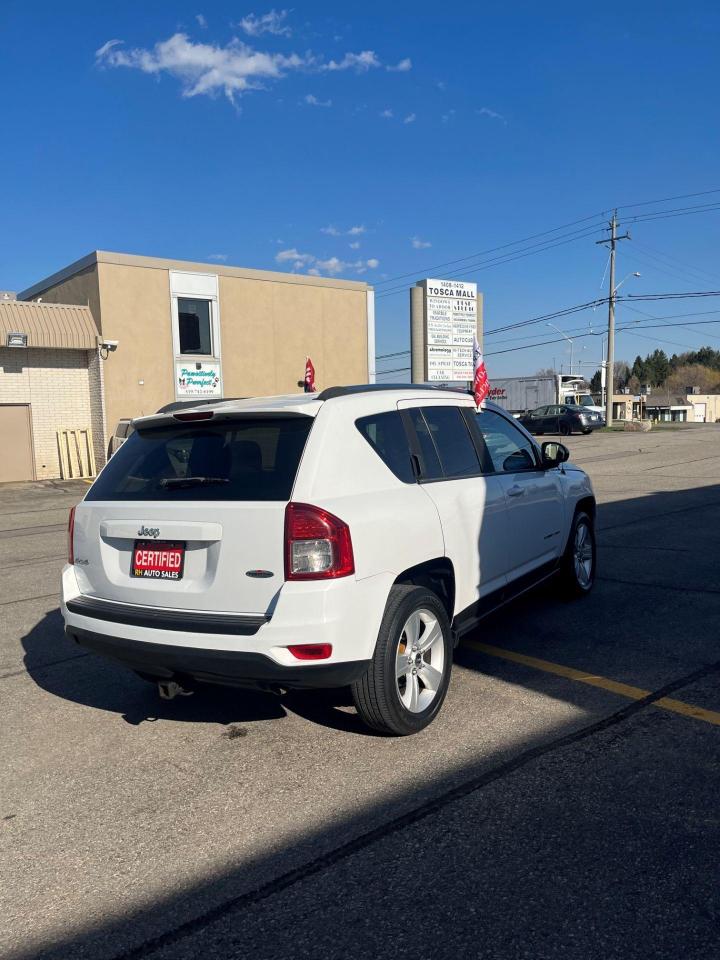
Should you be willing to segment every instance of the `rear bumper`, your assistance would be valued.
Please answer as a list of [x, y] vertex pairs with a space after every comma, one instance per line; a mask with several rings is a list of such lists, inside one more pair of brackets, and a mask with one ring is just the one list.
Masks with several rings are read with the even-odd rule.
[[66, 626], [66, 635], [83, 647], [116, 661], [133, 670], [161, 680], [173, 679], [205, 682], [244, 687], [327, 688], [345, 686], [360, 678], [368, 669], [370, 660], [348, 661], [287, 667], [260, 653], [219, 649], [204, 649], [138, 640], [134, 640], [97, 633], [73, 626]]

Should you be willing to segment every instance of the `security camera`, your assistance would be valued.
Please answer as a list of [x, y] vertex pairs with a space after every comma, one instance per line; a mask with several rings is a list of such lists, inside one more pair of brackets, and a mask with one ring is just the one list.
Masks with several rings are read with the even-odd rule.
[[108, 340], [106, 339], [101, 342], [101, 347], [111, 352], [113, 352], [117, 350], [120, 341], [114, 340]]

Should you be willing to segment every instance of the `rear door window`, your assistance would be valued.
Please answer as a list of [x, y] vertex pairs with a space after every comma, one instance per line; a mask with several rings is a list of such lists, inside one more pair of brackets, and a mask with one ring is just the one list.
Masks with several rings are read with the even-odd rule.
[[378, 455], [397, 478], [406, 483], [416, 482], [411, 462], [409, 445], [401, 415], [397, 410], [359, 418], [356, 422], [358, 429]]
[[158, 428], [134, 431], [112, 457], [88, 492], [86, 500], [132, 500], [171, 501], [175, 500], [284, 501], [289, 499], [304, 446], [314, 419], [308, 416], [272, 417], [263, 416], [188, 425], [174, 423]]
[[423, 413], [442, 465], [444, 476], [449, 479], [477, 475], [481, 472], [477, 452], [459, 407], [449, 406], [430, 406], [422, 408]]

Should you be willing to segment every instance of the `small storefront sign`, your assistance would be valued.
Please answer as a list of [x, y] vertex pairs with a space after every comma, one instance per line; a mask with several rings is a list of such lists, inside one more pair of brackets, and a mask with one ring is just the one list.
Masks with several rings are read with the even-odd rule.
[[223, 397], [222, 389], [221, 368], [219, 362], [195, 362], [179, 361], [175, 363], [176, 377], [175, 387], [177, 399], [197, 397]]

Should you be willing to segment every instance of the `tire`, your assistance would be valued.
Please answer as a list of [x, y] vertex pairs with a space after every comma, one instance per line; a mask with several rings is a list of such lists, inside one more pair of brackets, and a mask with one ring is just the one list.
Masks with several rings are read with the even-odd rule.
[[578, 510], [575, 514], [560, 571], [560, 584], [563, 595], [568, 599], [586, 596], [592, 589], [596, 578], [597, 552], [593, 520], [584, 510]]
[[[396, 585], [391, 589], [380, 628], [370, 668], [362, 678], [352, 684], [352, 694], [358, 713], [367, 726], [386, 735], [404, 736], [416, 733], [430, 724], [440, 711], [448, 689], [451, 674], [453, 646], [450, 625], [446, 610], [436, 594], [426, 589], [409, 585]], [[408, 645], [414, 629], [418, 630], [414, 637], [420, 646], [411, 667]], [[435, 639], [423, 654], [422, 643], [434, 635]], [[398, 674], [407, 658], [407, 673]]]
[[592, 429], [590, 428], [585, 428], [582, 430], [582, 434], [585, 435], [589, 435], [592, 433]]
[[559, 432], [561, 436], [570, 436], [572, 432], [571, 426], [566, 422], [560, 422], [559, 427]]

